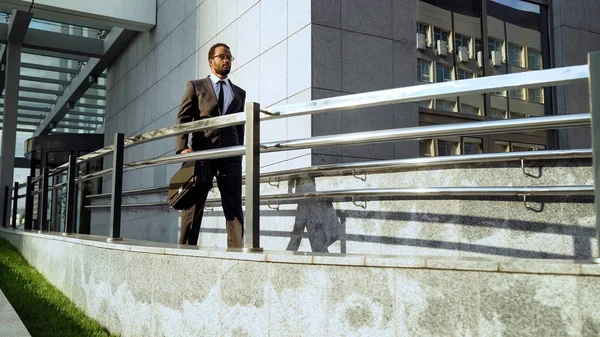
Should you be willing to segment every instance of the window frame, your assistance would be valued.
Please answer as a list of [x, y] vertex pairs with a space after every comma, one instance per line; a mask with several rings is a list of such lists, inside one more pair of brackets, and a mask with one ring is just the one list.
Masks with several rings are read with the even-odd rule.
[[[435, 76], [433, 84], [434, 83], [439, 83], [453, 81], [453, 74], [452, 67], [448, 66], [445, 65], [439, 62], [436, 62], [435, 69]], [[447, 80], [445, 76], [444, 76], [442, 81], [438, 81], [438, 66], [443, 68], [442, 69], [443, 75], [446, 75], [446, 70], [448, 70], [449, 77]]]
[[[508, 61], [507, 61], [509, 65], [521, 68], [525, 68], [525, 63], [523, 59], [524, 51], [524, 47], [514, 43], [509, 42], [508, 45], [507, 49]], [[516, 58], [513, 54], [513, 51], [515, 51], [519, 54]]]
[[[421, 58], [417, 58], [417, 71], [418, 69], [417, 79], [419, 83], [435, 83], [433, 82], [432, 69], [432, 61], [426, 60]], [[427, 66], [427, 77], [430, 79], [425, 81], [421, 80], [421, 78], [423, 74], [422, 67], [425, 64], [421, 64], [424, 62], [429, 63], [425, 66]]]

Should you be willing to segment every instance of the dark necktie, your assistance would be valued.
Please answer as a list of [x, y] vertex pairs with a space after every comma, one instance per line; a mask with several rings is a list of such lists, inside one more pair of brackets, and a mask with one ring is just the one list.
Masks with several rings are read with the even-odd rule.
[[224, 91], [223, 84], [224, 86], [224, 81], [221, 80], [217, 82], [219, 86], [218, 104], [219, 108], [220, 114], [223, 115], [225, 111], [224, 110]]

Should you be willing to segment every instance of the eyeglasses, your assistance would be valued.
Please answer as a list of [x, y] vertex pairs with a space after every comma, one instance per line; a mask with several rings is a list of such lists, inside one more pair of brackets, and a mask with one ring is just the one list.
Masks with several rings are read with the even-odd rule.
[[232, 55], [218, 54], [220, 55], [216, 55], [212, 57], [214, 58], [218, 58], [223, 61], [223, 60], [227, 60], [225, 59], [232, 61], [235, 59]]

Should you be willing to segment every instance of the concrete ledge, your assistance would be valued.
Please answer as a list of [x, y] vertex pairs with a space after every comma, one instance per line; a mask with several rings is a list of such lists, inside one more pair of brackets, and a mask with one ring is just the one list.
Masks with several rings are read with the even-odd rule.
[[355, 254], [335, 254], [283, 251], [273, 251], [253, 252], [241, 249], [206, 248], [129, 239], [113, 242], [107, 242], [105, 237], [89, 235], [65, 235], [56, 232], [40, 233], [33, 231], [28, 231], [0, 228], [0, 233], [35, 237], [58, 241], [63, 241], [82, 245], [108, 249], [163, 255], [186, 256], [245, 261], [298, 264], [376, 267], [434, 269], [445, 270], [498, 272], [536, 274], [577, 275], [600, 276], [600, 259], [578, 260], [502, 258], [493, 256], [489, 258], [428, 256], [367, 255]]
[[592, 261], [560, 260], [537, 260], [510, 258], [464, 258], [415, 256], [328, 254], [280, 251], [250, 252], [243, 250], [207, 249], [130, 240], [108, 243], [104, 237], [79, 235], [66, 237], [57, 233], [42, 234], [0, 228], [0, 237], [7, 239], [54, 285], [70, 298], [89, 316], [99, 321], [112, 332], [124, 336], [265, 336], [349, 336], [423, 336], [458, 335], [596, 336], [600, 334], [600, 305], [595, 299], [600, 296], [600, 268]]

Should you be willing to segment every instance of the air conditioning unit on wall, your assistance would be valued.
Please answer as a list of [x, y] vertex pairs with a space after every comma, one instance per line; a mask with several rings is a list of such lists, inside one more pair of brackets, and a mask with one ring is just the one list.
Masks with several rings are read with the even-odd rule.
[[448, 50], [446, 41], [441, 40], [437, 40], [436, 43], [436, 54], [439, 56], [447, 56]]
[[499, 67], [501, 66], [503, 61], [501, 52], [497, 51], [492, 51], [491, 54], [491, 62], [494, 67]]
[[459, 62], [466, 63], [469, 61], [469, 52], [468, 47], [460, 46], [462, 47], [458, 47], [457, 52]]
[[425, 50], [427, 46], [427, 42], [425, 34], [423, 34], [417, 33], [416, 39], [417, 43], [417, 49], [420, 50]]

